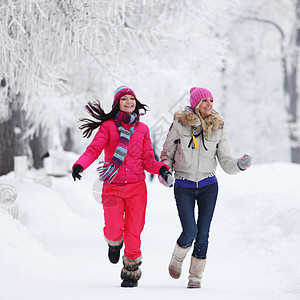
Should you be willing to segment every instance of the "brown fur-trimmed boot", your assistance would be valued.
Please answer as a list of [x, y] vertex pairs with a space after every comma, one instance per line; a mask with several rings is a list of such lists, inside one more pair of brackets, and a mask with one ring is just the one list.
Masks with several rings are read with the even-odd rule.
[[123, 279], [122, 284], [121, 282], [121, 287], [137, 287], [138, 285], [138, 281], [141, 277], [141, 269], [138, 267], [141, 265], [142, 261], [142, 257], [140, 257], [136, 259], [130, 259], [124, 256], [123, 257], [123, 262], [124, 266], [121, 271], [121, 279]]
[[191, 247], [185, 248], [181, 248], [176, 242], [175, 248], [173, 252], [169, 266], [169, 273], [172, 278], [177, 279], [180, 277], [181, 273], [182, 263]]
[[201, 281], [205, 267], [207, 259], [198, 259], [192, 256], [191, 258], [191, 262], [189, 271], [190, 275], [189, 276], [188, 288], [201, 288]]
[[120, 256], [120, 251], [123, 245], [123, 237], [122, 237], [116, 241], [111, 241], [105, 238], [106, 242], [107, 241], [109, 249], [108, 250], [108, 255], [110, 262], [114, 264], [118, 263]]

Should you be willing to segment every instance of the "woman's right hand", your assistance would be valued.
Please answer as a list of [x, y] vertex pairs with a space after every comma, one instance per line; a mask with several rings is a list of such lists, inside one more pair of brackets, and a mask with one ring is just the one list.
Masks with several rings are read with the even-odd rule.
[[82, 176], [79, 173], [83, 171], [83, 167], [80, 165], [74, 165], [72, 169], [72, 176], [75, 182], [76, 178], [78, 178], [80, 180]]
[[158, 177], [160, 182], [164, 185], [168, 187], [172, 187], [174, 182], [174, 179], [171, 172], [164, 166], [162, 166], [159, 171], [159, 175], [160, 174]]

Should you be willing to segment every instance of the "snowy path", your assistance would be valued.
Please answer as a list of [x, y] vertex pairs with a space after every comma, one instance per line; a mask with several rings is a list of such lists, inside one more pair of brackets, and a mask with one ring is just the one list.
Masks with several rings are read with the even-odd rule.
[[[173, 198], [173, 191], [162, 186], [156, 182], [148, 182], [148, 205], [146, 223], [142, 238], [142, 248], [144, 260], [142, 266], [143, 274], [137, 289], [120, 289], [120, 275], [121, 261], [116, 266], [109, 263], [107, 257], [107, 246], [102, 236], [103, 219], [101, 206], [94, 200], [91, 192], [94, 172], [86, 172], [85, 177], [81, 182], [74, 183], [70, 178], [53, 179], [52, 190], [32, 183], [30, 179], [18, 184], [21, 216], [22, 223], [13, 220], [6, 214], [0, 212], [0, 227], [8, 229], [0, 232], [0, 266], [0, 300], [71, 299], [152, 299], [181, 299], [185, 297], [192, 299], [251, 299], [255, 300], [282, 299], [294, 300], [300, 298], [298, 278], [300, 274], [299, 267], [299, 222], [298, 218], [300, 206], [299, 201], [299, 187], [295, 187], [295, 174], [299, 174], [299, 166], [277, 164], [257, 167], [236, 176], [226, 176], [221, 170], [219, 175], [220, 193], [211, 231], [208, 261], [201, 290], [190, 290], [186, 288], [188, 272], [189, 256], [184, 263], [182, 278], [175, 280], [170, 278], [167, 270], [170, 257], [177, 237], [180, 231], [180, 226]], [[283, 168], [289, 168], [286, 176], [284, 186], [280, 177]], [[13, 183], [13, 177], [0, 177], [2, 182]], [[262, 183], [262, 178], [269, 177], [271, 181]], [[285, 199], [284, 206], [281, 198], [284, 194]], [[284, 191], [289, 188], [289, 195]]]

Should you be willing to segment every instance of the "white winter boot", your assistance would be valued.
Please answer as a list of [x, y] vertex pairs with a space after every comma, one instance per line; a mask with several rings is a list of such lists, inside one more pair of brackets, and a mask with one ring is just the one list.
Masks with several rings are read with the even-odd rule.
[[198, 259], [192, 256], [191, 259], [191, 263], [189, 271], [190, 275], [189, 276], [188, 288], [201, 288], [201, 281], [205, 267], [207, 259]]
[[191, 246], [187, 248], [184, 248], [180, 247], [176, 242], [175, 248], [173, 252], [169, 266], [169, 273], [172, 278], [177, 279], [180, 277], [181, 273], [182, 264], [188, 252], [191, 248]]

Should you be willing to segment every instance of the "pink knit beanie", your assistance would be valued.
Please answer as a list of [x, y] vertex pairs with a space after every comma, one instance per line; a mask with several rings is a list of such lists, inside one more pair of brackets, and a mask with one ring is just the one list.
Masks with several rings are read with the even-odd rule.
[[136, 97], [135, 92], [130, 88], [126, 86], [121, 86], [115, 91], [114, 95], [113, 108], [116, 105], [121, 98], [121, 97], [125, 95], [129, 95], [133, 96], [136, 100], [137, 101], [139, 102]]
[[194, 110], [198, 103], [203, 99], [207, 97], [209, 97], [213, 99], [213, 97], [210, 91], [204, 88], [196, 87], [192, 87], [190, 90], [190, 103], [193, 110]]

